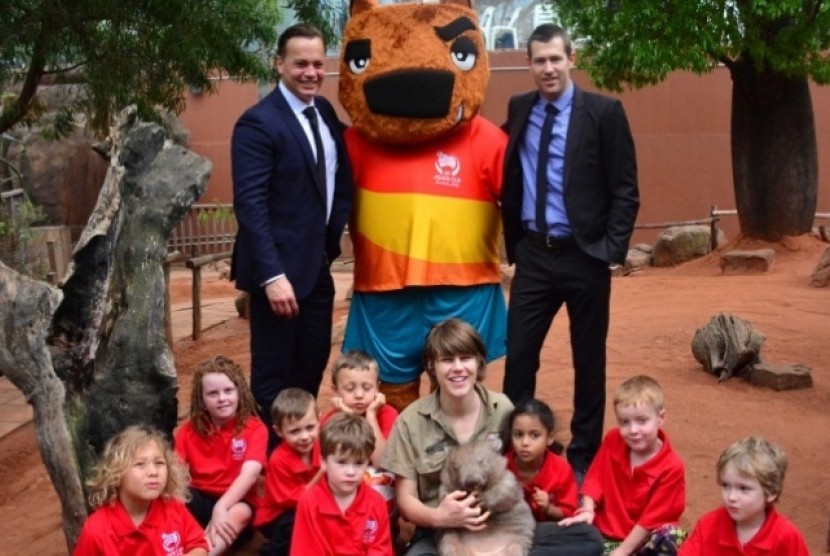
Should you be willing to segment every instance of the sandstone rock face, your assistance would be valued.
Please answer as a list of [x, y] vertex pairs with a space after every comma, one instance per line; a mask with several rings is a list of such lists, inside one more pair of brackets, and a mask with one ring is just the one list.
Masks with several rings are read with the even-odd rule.
[[[653, 265], [659, 267], [673, 266], [705, 255], [711, 252], [711, 234], [709, 226], [701, 225], [670, 227], [659, 234], [653, 249]], [[722, 230], [718, 230], [717, 244], [726, 243]]]
[[66, 225], [77, 228], [82, 227], [94, 208], [110, 163], [91, 147], [96, 141], [79, 130], [66, 138], [56, 141], [48, 140], [42, 137], [38, 127], [24, 133], [16, 132], [23, 145], [15, 145], [8, 155], [19, 162], [32, 203], [43, 208], [49, 225]]
[[750, 272], [761, 273], [769, 271], [772, 266], [775, 254], [774, 249], [759, 249], [755, 250], [734, 250], [724, 253], [721, 257], [719, 263], [722, 274], [745, 273]]

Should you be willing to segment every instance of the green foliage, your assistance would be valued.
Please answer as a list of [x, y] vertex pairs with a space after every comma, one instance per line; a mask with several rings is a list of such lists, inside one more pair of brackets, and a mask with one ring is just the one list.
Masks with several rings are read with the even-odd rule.
[[183, 92], [189, 85], [210, 92], [214, 87], [211, 77], [223, 73], [237, 79], [267, 78], [271, 62], [269, 53], [275, 41], [279, 12], [277, 0], [75, 0], [71, 3], [52, 0], [4, 0], [0, 28], [0, 84], [19, 93], [13, 102], [5, 102], [0, 117], [0, 133], [23, 120], [33, 101], [37, 86], [46, 80], [84, 82], [87, 94], [78, 99], [75, 106], [88, 112], [91, 129], [105, 133], [114, 114], [127, 105], [136, 104], [141, 115], [156, 115], [159, 107], [179, 113], [183, 107]]
[[346, 18], [346, 14], [341, 12], [342, 7], [349, 4], [329, 0], [286, 0], [285, 5], [296, 12], [297, 20], [311, 23], [321, 30], [325, 38], [326, 44], [330, 47], [338, 44], [342, 35], [342, 26]]
[[44, 279], [48, 270], [45, 260], [36, 253], [34, 247], [34, 236], [31, 228], [44, 220], [45, 216], [41, 208], [34, 205], [29, 199], [24, 197], [21, 201], [3, 200], [0, 204], [0, 258], [5, 264], [21, 273], [37, 279]]
[[674, 70], [687, 70], [703, 74], [719, 64], [729, 65], [751, 60], [754, 66], [785, 76], [806, 76], [821, 84], [830, 83], [830, 3], [819, 0], [557, 0], [552, 2], [566, 27], [585, 42], [579, 54], [580, 66], [587, 69], [598, 86], [619, 91], [624, 83], [636, 88], [657, 83]]

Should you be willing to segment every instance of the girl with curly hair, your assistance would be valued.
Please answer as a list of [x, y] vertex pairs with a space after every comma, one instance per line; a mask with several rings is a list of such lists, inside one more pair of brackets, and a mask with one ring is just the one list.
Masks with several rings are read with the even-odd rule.
[[85, 522], [74, 551], [74, 556], [101, 556], [113, 554], [139, 554], [165, 556], [171, 554], [182, 554], [186, 556], [205, 556], [208, 546], [202, 529], [184, 505], [188, 478], [186, 470], [159, 431], [145, 426], [131, 426], [109, 440], [88, 484], [90, 505], [96, 509]]
[[197, 365], [193, 378], [189, 420], [177, 431], [175, 438], [176, 451], [189, 467], [191, 477], [190, 490], [192, 499], [187, 506], [205, 530], [211, 555], [224, 553], [231, 545], [240, 545], [249, 540], [256, 499], [255, 484], [266, 462], [267, 429], [256, 413], [256, 405], [240, 366], [226, 356], [218, 355]]

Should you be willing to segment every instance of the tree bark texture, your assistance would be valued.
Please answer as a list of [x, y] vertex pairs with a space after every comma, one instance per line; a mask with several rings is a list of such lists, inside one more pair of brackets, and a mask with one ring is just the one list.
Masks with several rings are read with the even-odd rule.
[[743, 377], [755, 363], [760, 362], [760, 353], [765, 337], [748, 321], [727, 313], [719, 313], [704, 326], [696, 331], [691, 344], [692, 352], [696, 360], [703, 365], [705, 371], [718, 377], [721, 382], [733, 376]]
[[61, 291], [44, 282], [36, 281], [18, 273], [0, 262], [0, 365], [3, 373], [24, 395], [33, 408], [37, 442], [46, 468], [61, 501], [63, 527], [71, 550], [87, 512], [84, 495], [74, 455], [73, 441], [65, 417], [65, 387], [54, 372], [50, 351], [47, 343], [51, 328], [51, 318], [63, 296]]
[[818, 170], [815, 125], [808, 79], [804, 77], [790, 77], [756, 65], [747, 54], [730, 67], [733, 84], [731, 134], [734, 186], [738, 216], [741, 232], [744, 236], [770, 241], [777, 241], [784, 237], [811, 232], [817, 202]]
[[95, 209], [73, 253], [73, 262], [58, 290], [23, 277], [4, 266], [0, 269], [0, 316], [3, 336], [0, 340], [0, 368], [33, 404], [41, 451], [64, 507], [64, 530], [71, 548], [86, 515], [82, 485], [109, 438], [130, 424], [145, 423], [170, 434], [176, 424], [178, 387], [172, 354], [165, 338], [164, 317], [165, 283], [163, 273], [167, 239], [173, 228], [205, 189], [212, 165], [205, 159], [165, 140], [163, 128], [136, 120], [135, 110], [126, 110], [115, 129], [112, 163]]

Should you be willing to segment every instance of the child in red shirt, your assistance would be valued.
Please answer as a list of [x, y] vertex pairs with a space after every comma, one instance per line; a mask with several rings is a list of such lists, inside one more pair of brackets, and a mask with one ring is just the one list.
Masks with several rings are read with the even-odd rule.
[[320, 448], [318, 439], [319, 421], [317, 404], [313, 394], [299, 388], [288, 388], [281, 391], [275, 399], [271, 408], [272, 421], [274, 430], [281, 441], [269, 458], [265, 474], [264, 494], [254, 524], [268, 540], [260, 546], [260, 556], [285, 556], [289, 554], [296, 507], [301, 494], [312, 484], [316, 482], [321, 474]]
[[354, 414], [343, 413], [332, 418], [322, 429], [320, 441], [324, 472], [320, 480], [300, 496], [291, 544], [291, 556], [394, 556], [389, 519], [385, 499], [365, 483], [364, 476], [374, 449], [374, 432], [366, 420]]
[[370, 458], [373, 465], [379, 465], [386, 441], [398, 416], [397, 410], [386, 402], [385, 394], [378, 392], [379, 380], [379, 370], [376, 360], [364, 352], [357, 350], [351, 350], [342, 354], [332, 367], [332, 379], [335, 396], [331, 401], [333, 408], [321, 417], [321, 426], [325, 424], [331, 417], [339, 412], [352, 413], [364, 416], [374, 432], [375, 448]]
[[553, 413], [549, 406], [540, 400], [532, 399], [521, 403], [515, 407], [509, 418], [507, 430], [508, 438], [505, 444], [508, 448], [506, 455], [509, 469], [514, 473], [523, 487], [525, 498], [530, 506], [537, 521], [557, 521], [573, 515], [577, 505], [577, 486], [573, 471], [565, 459], [559, 456], [562, 452], [563, 446], [555, 440], [555, 421]]
[[723, 507], [708, 513], [700, 518], [688, 540], [682, 545], [679, 554], [683, 556], [760, 556], [774, 554], [793, 556], [809, 556], [809, 551], [802, 535], [790, 521], [776, 511], [773, 505], [780, 497], [787, 466], [786, 455], [780, 447], [759, 437], [750, 437], [730, 445], [721, 455], [716, 466]]
[[665, 421], [664, 397], [662, 389], [653, 378], [641, 375], [627, 379], [618, 388], [614, 397], [614, 408], [619, 426], [607, 433], [594, 460], [591, 464], [585, 478], [582, 503], [575, 515], [560, 522], [564, 526], [582, 522], [593, 523], [606, 540], [606, 554], [613, 556], [674, 554], [687, 535], [677, 524], [685, 508], [685, 468], [683, 462], [672, 448], [662, 427]]
[[226, 357], [219, 355], [199, 364], [194, 372], [190, 408], [190, 418], [178, 431], [175, 437], [176, 451], [189, 467], [191, 477], [190, 490], [192, 498], [187, 507], [205, 529], [211, 555], [222, 553], [233, 545], [237, 546], [249, 540], [252, 531], [249, 526], [256, 506], [256, 484], [266, 461], [267, 429], [256, 415], [255, 402], [240, 366]]
[[144, 426], [130, 426], [108, 442], [88, 484], [90, 488], [90, 505], [96, 509], [85, 522], [73, 552], [73, 556], [107, 556], [115, 554], [128, 554], [138, 556], [168, 556], [173, 553], [188, 556], [206, 556], [208, 545], [202, 529], [183, 504], [187, 486], [187, 472], [159, 432]]

